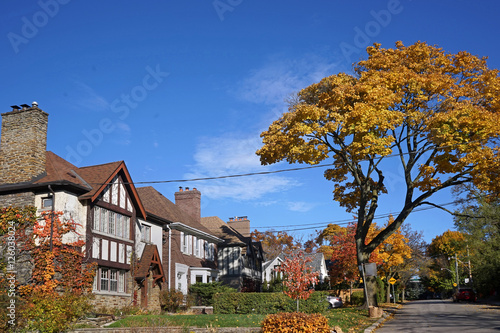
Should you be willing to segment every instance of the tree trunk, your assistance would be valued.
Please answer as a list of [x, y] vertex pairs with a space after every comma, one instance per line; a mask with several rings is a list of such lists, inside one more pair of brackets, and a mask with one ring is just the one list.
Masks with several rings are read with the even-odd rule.
[[363, 279], [363, 282], [365, 286], [364, 290], [365, 298], [365, 302], [363, 306], [364, 308], [368, 308], [370, 306], [378, 307], [377, 292], [377, 282], [375, 276], [366, 276], [364, 269], [364, 265], [368, 263], [368, 261], [370, 254], [358, 250], [358, 262], [360, 271], [360, 275]]
[[390, 303], [391, 302], [390, 299], [390, 292], [391, 284], [386, 281], [386, 287], [387, 285], [386, 292], [386, 303]]

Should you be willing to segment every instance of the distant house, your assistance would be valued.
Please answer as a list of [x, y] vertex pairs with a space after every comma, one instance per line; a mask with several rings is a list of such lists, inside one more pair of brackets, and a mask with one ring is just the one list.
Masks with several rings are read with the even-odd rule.
[[240, 291], [261, 291], [263, 251], [260, 242], [253, 242], [250, 236], [250, 221], [245, 217], [240, 217], [232, 218], [227, 223], [218, 217], [214, 216], [212, 217], [205, 217], [201, 219], [201, 223], [205, 226], [215, 235], [225, 241], [219, 245], [218, 257], [219, 273], [219, 280], [232, 287]]
[[[324, 257], [323, 253], [306, 253], [303, 255], [307, 258], [313, 258], [308, 264], [312, 271], [319, 273], [318, 278], [320, 283], [325, 282], [328, 278], [328, 272], [326, 263]], [[262, 283], [269, 283], [280, 274], [277, 271], [278, 268], [287, 257], [287, 254], [282, 253], [273, 259], [265, 262], [263, 265], [263, 276]]]
[[[0, 207], [35, 205], [39, 213], [46, 210], [62, 211], [66, 220], [73, 219], [79, 226], [77, 232], [64, 241], [82, 239], [86, 241], [85, 254], [88, 261], [97, 263], [98, 267], [93, 286], [94, 301], [95, 306], [116, 307], [124, 307], [135, 303], [139, 297], [143, 306], [152, 309], [159, 309], [159, 303], [156, 296], [160, 289], [165, 278], [159, 260], [162, 254], [162, 238], [157, 236], [162, 229], [161, 225], [149, 222], [145, 210], [125, 164], [121, 161], [84, 167], [77, 167], [53, 153], [46, 150], [48, 115], [34, 103], [31, 107], [24, 105], [20, 107], [14, 106], [12, 111], [2, 114], [2, 126], [0, 148]], [[31, 263], [27, 261], [20, 265], [19, 283], [25, 283], [30, 279]], [[153, 280], [147, 281], [150, 276]]]
[[137, 189], [148, 215], [148, 221], [163, 225], [163, 230], [156, 236], [162, 238], [162, 262], [164, 271], [167, 276], [166, 281], [166, 288], [179, 290], [187, 295], [189, 285], [199, 282], [205, 283], [217, 280], [218, 273], [217, 264], [217, 247], [223, 240], [215, 236], [204, 226], [200, 223], [201, 205], [201, 192], [196, 189], [181, 188], [175, 194], [175, 204], [151, 186]]

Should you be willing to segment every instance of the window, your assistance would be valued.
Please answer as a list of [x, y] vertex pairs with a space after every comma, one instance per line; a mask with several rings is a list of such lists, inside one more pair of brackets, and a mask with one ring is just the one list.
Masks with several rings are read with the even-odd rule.
[[100, 282], [100, 289], [101, 291], [105, 291], [109, 290], [109, 277], [108, 279], [109, 270], [107, 269], [101, 268], [101, 272], [100, 277], [101, 277]]
[[193, 236], [193, 241], [195, 249], [194, 254], [195, 256], [199, 257], [199, 243], [197, 237]]
[[112, 291], [116, 292], [118, 289], [118, 274], [117, 270], [110, 270], [110, 279], [109, 277], [110, 283], [110, 291]]
[[182, 232], [180, 232], [180, 247], [181, 253], [184, 253], [185, 252], [184, 245], [185, 241], [184, 243], [184, 233]]
[[130, 239], [130, 217], [119, 214], [101, 207], [95, 206], [94, 209], [94, 214], [93, 229], [107, 234], [116, 236], [121, 237], [126, 239]]
[[47, 198], [42, 198], [42, 208], [52, 208], [53, 202], [53, 198], [51, 197], [45, 197]]
[[93, 228], [94, 230], [98, 230], [100, 229], [99, 225], [100, 221], [100, 208], [96, 206], [95, 208], [94, 206], [94, 215]]
[[125, 272], [123, 271], [119, 271], [118, 288], [118, 292], [125, 292]]
[[126, 292], [126, 271], [122, 270], [100, 267], [97, 272], [94, 282], [94, 290], [104, 292], [119, 292], [123, 293]]
[[102, 232], [107, 232], [107, 222], [108, 216], [107, 218], [108, 212], [108, 210], [101, 208], [100, 211], [101, 211], [100, 230]]
[[108, 217], [109, 217], [108, 232], [109, 234], [114, 235], [115, 233], [115, 213], [110, 211], [109, 210]]
[[142, 224], [141, 227], [141, 239], [143, 242], [150, 243], [151, 241], [151, 226], [144, 224]]

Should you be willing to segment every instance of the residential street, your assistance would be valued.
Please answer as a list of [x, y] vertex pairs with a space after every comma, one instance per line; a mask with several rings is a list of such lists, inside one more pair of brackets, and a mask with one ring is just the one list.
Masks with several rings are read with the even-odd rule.
[[500, 332], [500, 307], [476, 303], [454, 303], [450, 300], [422, 300], [408, 303], [395, 314], [394, 318], [386, 321], [375, 333], [414, 332]]

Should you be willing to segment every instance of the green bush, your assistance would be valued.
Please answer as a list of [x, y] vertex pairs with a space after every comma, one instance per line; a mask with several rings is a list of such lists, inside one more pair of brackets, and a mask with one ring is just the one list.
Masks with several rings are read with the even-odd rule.
[[232, 293], [236, 292], [236, 289], [223, 285], [222, 282], [212, 282], [210, 283], [195, 283], [189, 287], [189, 291], [193, 299], [194, 303], [198, 306], [213, 306], [213, 296], [218, 293]]
[[[233, 293], [229, 294], [218, 294], [214, 295], [214, 313], [219, 314], [247, 314], [251, 313], [260, 314], [272, 314], [280, 312], [292, 312], [296, 310], [296, 301], [281, 293]], [[322, 312], [327, 310], [329, 304], [326, 297], [329, 292], [315, 292], [306, 300], [300, 300], [299, 305], [299, 311], [309, 313]]]
[[261, 324], [263, 333], [272, 333], [276, 332], [291, 333], [329, 333], [330, 331], [327, 318], [320, 314], [308, 314], [297, 312], [292, 313], [285, 313], [271, 314], [266, 317]]
[[363, 305], [364, 301], [364, 292], [362, 291], [354, 291], [351, 296], [351, 305], [358, 306], [359, 306]]

